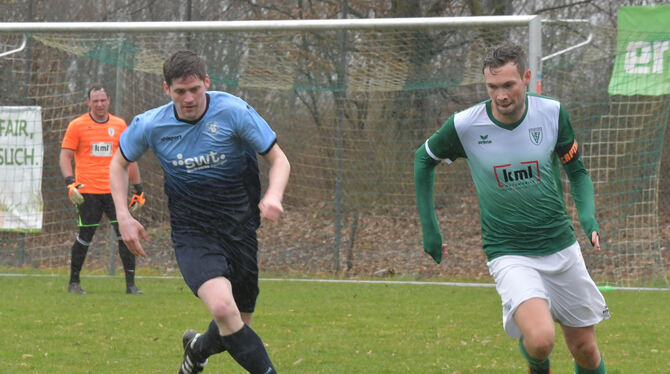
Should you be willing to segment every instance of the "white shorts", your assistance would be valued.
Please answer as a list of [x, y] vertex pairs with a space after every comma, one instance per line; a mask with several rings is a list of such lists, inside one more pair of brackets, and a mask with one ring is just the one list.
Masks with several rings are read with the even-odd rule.
[[555, 321], [570, 327], [584, 327], [594, 325], [610, 317], [609, 311], [604, 298], [591, 278], [585, 265], [578, 242], [556, 253], [546, 256], [527, 256], [509, 255], [498, 257], [487, 263], [489, 270], [495, 281], [496, 287], [502, 301], [502, 316], [504, 331], [511, 337], [516, 339], [522, 335], [513, 317], [516, 310], [521, 303], [532, 298], [541, 298], [547, 300], [551, 314]]

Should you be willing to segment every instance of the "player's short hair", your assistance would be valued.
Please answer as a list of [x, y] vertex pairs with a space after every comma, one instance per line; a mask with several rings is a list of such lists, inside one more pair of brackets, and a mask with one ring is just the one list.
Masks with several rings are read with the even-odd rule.
[[96, 91], [101, 91], [105, 92], [106, 96], [109, 98], [110, 96], [102, 84], [98, 83], [93, 83], [90, 87], [87, 92], [87, 98], [91, 99], [90, 98], [91, 92]]
[[518, 45], [510, 43], [505, 43], [505, 44], [494, 46], [489, 48], [483, 62], [482, 73], [484, 73], [487, 68], [499, 68], [510, 62], [515, 64], [520, 75], [523, 76], [527, 68], [527, 57], [524, 49]]
[[166, 59], [163, 65], [163, 69], [164, 79], [169, 88], [172, 84], [173, 80], [181, 78], [186, 78], [194, 76], [202, 80], [204, 80], [206, 76], [206, 62], [196, 54], [188, 50], [181, 50], [176, 52]]

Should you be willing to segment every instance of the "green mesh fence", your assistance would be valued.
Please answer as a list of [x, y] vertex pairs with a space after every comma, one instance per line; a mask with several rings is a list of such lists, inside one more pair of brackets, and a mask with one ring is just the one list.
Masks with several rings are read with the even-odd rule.
[[[413, 187], [413, 152], [453, 113], [487, 98], [480, 66], [486, 46], [508, 39], [526, 46], [528, 37], [525, 27], [491, 29], [286, 32], [99, 34], [32, 34], [26, 50], [0, 59], [0, 72], [4, 78], [0, 91], [0, 106], [32, 105], [42, 107], [44, 161], [42, 188], [44, 207], [42, 231], [35, 233], [0, 232], [0, 265], [7, 270], [64, 271], [69, 265], [69, 251], [76, 234], [75, 212], [68, 200], [58, 166], [59, 145], [69, 120], [87, 110], [84, 98], [87, 87], [98, 80], [111, 89], [112, 112], [130, 122], [134, 115], [167, 102], [162, 89], [161, 65], [164, 58], [179, 48], [190, 48], [206, 58], [213, 89], [231, 92], [247, 100], [272, 126], [293, 168], [285, 199], [285, 214], [279, 223], [264, 223], [259, 232], [261, 270], [266, 274], [296, 276], [329, 275], [356, 277], [386, 276], [490, 281], [481, 247], [477, 200], [465, 161], [438, 167], [435, 191], [438, 216], [450, 252], [447, 261], [437, 266], [423, 253]], [[568, 110], [596, 189], [597, 212], [603, 232], [603, 251], [595, 253], [582, 241], [588, 265], [598, 283], [622, 286], [667, 287], [666, 269], [659, 221], [670, 212], [659, 201], [663, 138], [670, 108], [668, 96], [608, 96], [609, 75], [617, 52], [615, 30], [557, 23], [543, 27], [543, 50], [556, 51], [581, 41], [591, 31], [593, 43], [545, 62], [541, 93], [561, 99]], [[168, 214], [162, 188], [162, 171], [150, 152], [139, 162], [149, 203], [138, 217], [152, 237], [146, 244], [148, 259], [139, 261], [139, 273], [178, 274], [169, 236]], [[83, 272], [111, 273], [120, 264], [109, 225], [103, 225], [95, 237]], [[20, 35], [1, 35], [0, 48], [10, 49], [20, 41]], [[571, 213], [576, 215], [569, 194], [565, 194]], [[575, 219], [580, 240], [585, 239]]]

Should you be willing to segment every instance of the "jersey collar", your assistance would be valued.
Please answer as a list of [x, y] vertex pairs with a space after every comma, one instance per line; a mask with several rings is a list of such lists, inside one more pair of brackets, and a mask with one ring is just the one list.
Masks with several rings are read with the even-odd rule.
[[92, 121], [99, 124], [103, 124], [108, 122], [110, 117], [109, 113], [107, 114], [107, 118], [103, 121], [99, 121], [96, 119], [95, 118], [90, 111], [88, 113]]
[[528, 101], [528, 94], [526, 94], [525, 99], [525, 107], [524, 112], [521, 118], [517, 121], [513, 123], [504, 123], [497, 120], [494, 116], [492, 112], [491, 105], [491, 99], [485, 101], [487, 114], [489, 118], [493, 123], [502, 128], [507, 130], [511, 130], [515, 129], [518, 125], [522, 123], [526, 116], [527, 115], [529, 106]]

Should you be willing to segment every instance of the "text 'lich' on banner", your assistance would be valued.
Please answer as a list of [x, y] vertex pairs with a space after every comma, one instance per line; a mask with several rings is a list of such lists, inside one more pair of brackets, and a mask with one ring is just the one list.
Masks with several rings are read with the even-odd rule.
[[43, 202], [41, 193], [43, 165], [43, 147], [41, 107], [33, 106], [0, 106], [0, 231], [10, 231], [29, 232], [41, 230], [43, 219]]
[[617, 42], [617, 54], [608, 90], [609, 95], [648, 95], [653, 96], [670, 94], [670, 5], [660, 5], [658, 6], [642, 6], [620, 7], [618, 11]]

